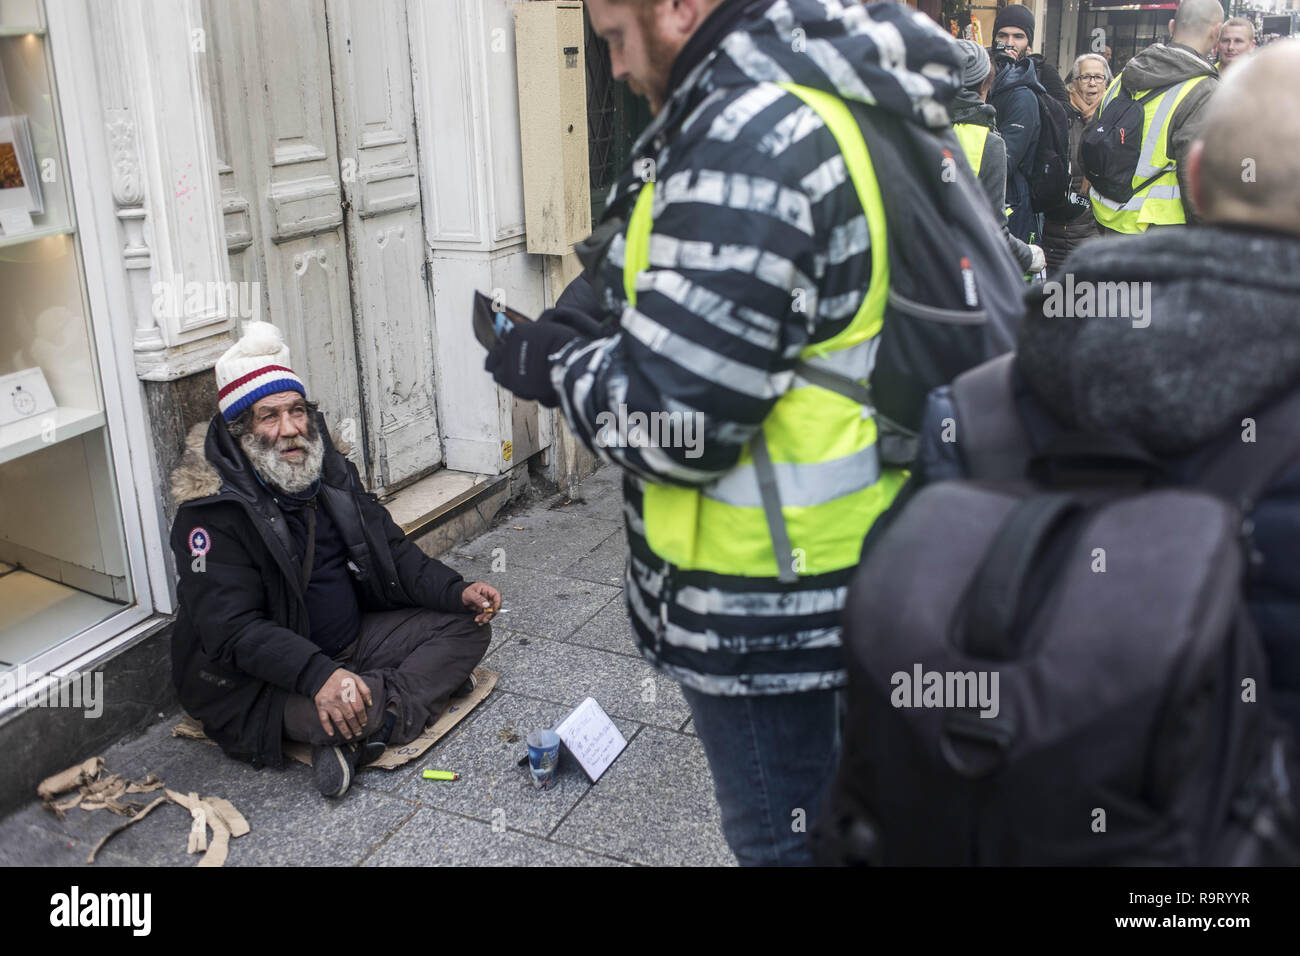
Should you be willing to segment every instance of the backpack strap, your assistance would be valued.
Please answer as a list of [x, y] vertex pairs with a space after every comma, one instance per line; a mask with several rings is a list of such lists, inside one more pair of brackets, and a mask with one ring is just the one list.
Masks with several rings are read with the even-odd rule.
[[956, 421], [961, 424], [957, 439], [970, 478], [977, 480], [1023, 479], [1026, 465], [1032, 455], [1031, 444], [1015, 404], [1012, 376], [1015, 353], [1007, 353], [966, 372], [954, 379], [951, 391]]
[[1052, 530], [1083, 507], [1072, 495], [1054, 493], [1033, 495], [1025, 499], [1011, 512], [998, 531], [982, 560], [970, 590], [971, 602], [968, 610], [966, 650], [976, 657], [991, 660], [1011, 660], [1015, 655], [1015, 625], [1021, 613], [1029, 576], [1041, 559], [1045, 542]]
[[1268, 486], [1290, 466], [1300, 463], [1300, 430], [1296, 424], [1300, 417], [1300, 389], [1294, 389], [1289, 394], [1252, 416], [1255, 423], [1254, 441], [1234, 441], [1227, 444], [1222, 453], [1217, 455], [1192, 483], [1235, 502], [1245, 516], [1251, 513]]

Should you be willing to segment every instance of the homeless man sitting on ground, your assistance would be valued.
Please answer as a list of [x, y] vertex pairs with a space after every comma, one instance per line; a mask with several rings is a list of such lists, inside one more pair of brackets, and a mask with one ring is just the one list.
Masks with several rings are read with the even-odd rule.
[[409, 542], [376, 498], [363, 490], [356, 468], [332, 445], [324, 421], [289, 365], [289, 353], [274, 325], [255, 321], [215, 365], [220, 411], [207, 426], [195, 426], [170, 486], [179, 508], [170, 536], [180, 577], [178, 618], [172, 638], [173, 677], [181, 703], [228, 755], [261, 766], [282, 766], [281, 737], [311, 743], [315, 783], [325, 796], [342, 796], [357, 769], [381, 756], [387, 744], [407, 744], [438, 716], [450, 696], [473, 689], [472, 671], [490, 643], [489, 619], [500, 607], [500, 593], [484, 583], [471, 583]]

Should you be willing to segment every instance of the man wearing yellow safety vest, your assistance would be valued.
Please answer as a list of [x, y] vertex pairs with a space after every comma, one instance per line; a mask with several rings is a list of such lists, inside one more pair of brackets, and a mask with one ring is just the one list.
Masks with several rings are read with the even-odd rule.
[[1183, 0], [1169, 26], [1171, 43], [1152, 45], [1134, 56], [1108, 90], [1098, 110], [1094, 127], [1103, 121], [1107, 105], [1118, 96], [1128, 94], [1144, 108], [1141, 153], [1132, 180], [1133, 196], [1122, 201], [1102, 195], [1094, 180], [1091, 196], [1095, 217], [1103, 233], [1138, 234], [1153, 226], [1180, 225], [1198, 220], [1187, 190], [1186, 161], [1191, 145], [1199, 135], [1210, 99], [1218, 85], [1218, 73], [1207, 57], [1215, 47], [1224, 16], [1219, 0]]
[[[654, 118], [633, 148], [631, 167], [611, 191], [602, 222], [587, 244], [606, 326], [559, 308], [509, 333], [486, 361], [496, 380], [522, 397], [560, 405], [577, 438], [623, 470], [629, 552], [624, 594], [641, 653], [662, 672], [680, 682], [712, 771], [727, 841], [742, 864], [809, 863], [808, 838], [839, 756], [838, 692], [845, 684], [839, 618], [866, 531], [891, 502], [905, 476], [881, 464], [873, 409], [812, 381], [830, 374], [866, 382], [873, 367], [890, 282], [881, 190], [915, 190], [915, 181], [877, 181], [859, 129], [843, 101], [858, 101], [937, 130], [948, 127], [947, 105], [959, 83], [956, 46], [930, 19], [899, 3], [863, 5], [846, 0], [588, 0], [592, 26], [609, 44], [613, 75], [649, 99]], [[907, 176], [943, 176], [938, 164]]]
[[1011, 234], [1006, 225], [1010, 210], [1006, 203], [1007, 161], [1005, 143], [996, 128], [996, 109], [985, 102], [996, 77], [988, 52], [973, 40], [959, 39], [957, 43], [961, 51], [962, 85], [950, 107], [954, 130], [966, 159], [1003, 227], [1004, 235], [1019, 268], [1027, 274], [1036, 274], [1045, 267], [1045, 257], [1041, 246], [1024, 242]]

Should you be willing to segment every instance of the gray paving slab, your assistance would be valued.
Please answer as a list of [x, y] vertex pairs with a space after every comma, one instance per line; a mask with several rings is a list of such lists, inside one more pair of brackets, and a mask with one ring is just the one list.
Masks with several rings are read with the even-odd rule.
[[0, 842], [0, 866], [60, 866], [72, 867], [87, 866], [86, 859], [93, 844], [86, 843], [62, 836], [29, 820], [29, 808], [25, 809], [7, 819]]
[[[591, 786], [581, 768], [572, 760], [561, 760], [556, 786], [547, 790], [534, 789], [528, 768], [516, 766], [518, 759], [526, 753], [525, 738], [530, 731], [551, 728], [569, 712], [566, 707], [495, 692], [473, 725], [454, 740], [439, 743], [419, 763], [417, 770], [397, 780], [389, 792], [407, 800], [541, 836], [549, 834]], [[456, 782], [425, 781], [419, 773], [425, 768], [452, 770], [462, 775]], [[629, 740], [637, 732], [637, 723], [615, 718], [615, 725]], [[385, 782], [374, 774], [362, 776], [366, 786], [383, 786]]]
[[578, 513], [590, 513], [595, 515], [620, 516], [623, 502], [622, 487], [622, 471], [616, 467], [606, 465], [581, 483], [576, 490], [574, 498], [568, 506]]
[[[622, 592], [620, 588], [562, 576], [557, 574], [516, 567], [508, 572], [492, 572], [485, 565], [475, 562], [469, 565], [477, 580], [485, 581], [501, 591], [504, 613], [498, 615], [495, 624], [513, 632], [559, 639], [563, 639], [581, 627], [614, 597]], [[460, 572], [469, 579], [471, 571], [460, 567]]]
[[639, 658], [641, 656], [629, 621], [625, 603], [621, 592], [592, 618], [570, 636], [564, 639], [566, 643], [576, 644]]
[[628, 546], [625, 532], [620, 528], [588, 553], [563, 568], [561, 573], [567, 576], [621, 587], [624, 583], [624, 574]]
[[468, 819], [431, 808], [422, 808], [415, 814], [363, 863], [366, 867], [400, 866], [619, 866], [620, 862], [591, 853], [499, 827], [495, 831], [491, 823]]
[[649, 727], [642, 730], [601, 780], [583, 798], [554, 833], [554, 840], [633, 862], [651, 865], [723, 866], [736, 864], [723, 838], [707, 761], [698, 739], [675, 732]]
[[622, 524], [589, 514], [546, 510], [542, 508], [505, 518], [501, 525], [450, 552], [446, 562], [465, 574], [460, 565], [465, 557], [496, 563], [495, 567], [554, 570], [565, 567], [592, 552], [599, 544], [619, 531]]
[[539, 638], [524, 646], [518, 643], [506, 644], [492, 658], [502, 677], [497, 687], [506, 691], [574, 707], [588, 696], [594, 697], [608, 715], [675, 730], [691, 715], [677, 683], [657, 672], [641, 658]]

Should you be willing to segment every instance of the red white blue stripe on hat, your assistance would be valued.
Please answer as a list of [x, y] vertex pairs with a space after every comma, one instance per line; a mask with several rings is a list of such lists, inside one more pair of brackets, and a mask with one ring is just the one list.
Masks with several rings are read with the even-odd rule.
[[305, 386], [295, 373], [288, 367], [268, 364], [228, 383], [219, 390], [219, 407], [225, 420], [232, 421], [248, 408], [264, 397], [293, 389], [306, 397]]

